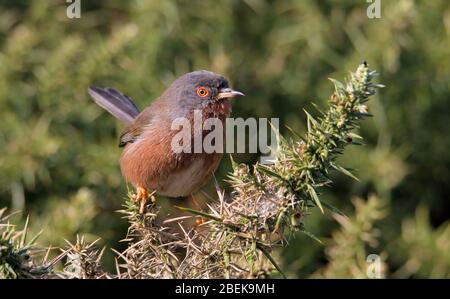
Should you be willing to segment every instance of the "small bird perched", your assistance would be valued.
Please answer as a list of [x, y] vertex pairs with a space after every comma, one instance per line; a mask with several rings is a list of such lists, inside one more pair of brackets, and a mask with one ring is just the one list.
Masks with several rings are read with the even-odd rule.
[[[230, 99], [244, 94], [229, 88], [228, 82], [223, 76], [207, 71], [194, 71], [181, 76], [150, 105], [140, 112], [131, 98], [112, 88], [89, 87], [88, 92], [96, 104], [103, 108], [127, 125], [120, 135], [119, 147], [124, 147], [120, 160], [121, 171], [125, 179], [136, 188], [135, 200], [140, 202], [140, 212], [143, 212], [146, 201], [150, 195], [154, 201], [153, 193], [173, 197], [182, 197], [190, 195], [200, 189], [211, 177], [217, 168], [222, 157], [222, 153], [194, 153], [174, 152], [171, 147], [172, 138], [176, 135], [177, 131], [171, 129], [173, 121], [178, 118], [185, 118], [189, 120], [193, 129], [194, 113], [195, 109], [201, 111], [203, 123], [207, 118], [217, 118], [222, 122], [225, 131], [225, 121], [231, 111]], [[192, 145], [195, 132], [191, 131]], [[204, 132], [200, 132], [200, 138], [203, 138]]]

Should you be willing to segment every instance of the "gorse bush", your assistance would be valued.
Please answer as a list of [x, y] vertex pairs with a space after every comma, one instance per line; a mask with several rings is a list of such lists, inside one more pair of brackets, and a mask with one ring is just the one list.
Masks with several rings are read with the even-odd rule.
[[[335, 90], [330, 98], [328, 110], [315, 120], [308, 112], [308, 130], [303, 138], [284, 139], [280, 135], [280, 149], [276, 152], [277, 160], [271, 165], [256, 164], [251, 168], [247, 165], [234, 163], [229, 179], [233, 191], [228, 198], [216, 182], [217, 199], [209, 204], [209, 211], [201, 211], [185, 208], [180, 209], [204, 218], [206, 222], [193, 229], [182, 225], [183, 217], [161, 221], [157, 219], [161, 209], [153, 203], [148, 203], [142, 215], [133, 203], [130, 195], [122, 212], [129, 221], [129, 230], [126, 239], [130, 244], [126, 250], [118, 254], [117, 275], [107, 274], [101, 267], [102, 250], [95, 249], [94, 243], [88, 243], [82, 238], [77, 238], [76, 244], [71, 244], [62, 254], [66, 259], [65, 268], [60, 272], [54, 272], [52, 266], [61, 256], [37, 266], [30, 257], [34, 240], [25, 245], [27, 226], [21, 231], [10, 230], [9, 225], [5, 223], [5, 232], [2, 237], [2, 257], [0, 266], [2, 277], [47, 277], [51, 275], [70, 278], [100, 278], [107, 277], [130, 278], [233, 278], [266, 277], [275, 270], [286, 276], [271, 254], [276, 247], [286, 246], [292, 233], [299, 230], [321, 242], [306, 229], [304, 221], [312, 208], [317, 208], [323, 213], [325, 208], [340, 214], [339, 210], [319, 198], [319, 189], [330, 184], [329, 172], [334, 169], [354, 178], [350, 171], [336, 163], [336, 158], [348, 144], [356, 144], [361, 137], [352, 132], [360, 119], [368, 115], [366, 103], [380, 85], [372, 82], [375, 72], [370, 70], [364, 61], [344, 84], [334, 80]], [[177, 222], [183, 233], [178, 233], [163, 224], [168, 222]], [[15, 241], [21, 235], [21, 242]]]

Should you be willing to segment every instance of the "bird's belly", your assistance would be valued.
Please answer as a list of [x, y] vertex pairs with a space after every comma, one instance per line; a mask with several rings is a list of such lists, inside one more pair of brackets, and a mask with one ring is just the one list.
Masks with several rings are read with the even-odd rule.
[[191, 162], [188, 166], [183, 169], [181, 169], [170, 174], [164, 181], [160, 182], [160, 185], [157, 189], [158, 194], [173, 197], [187, 196], [202, 186], [205, 181], [205, 176], [208, 176], [207, 169], [209, 168], [204, 159], [196, 159]]

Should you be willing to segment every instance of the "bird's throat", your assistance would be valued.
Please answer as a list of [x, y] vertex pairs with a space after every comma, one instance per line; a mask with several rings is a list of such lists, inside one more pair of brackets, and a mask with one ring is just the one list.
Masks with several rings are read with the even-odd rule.
[[207, 102], [203, 105], [202, 114], [204, 119], [211, 118], [218, 118], [222, 120], [226, 119], [230, 115], [231, 111], [231, 103], [227, 100], [212, 100]]

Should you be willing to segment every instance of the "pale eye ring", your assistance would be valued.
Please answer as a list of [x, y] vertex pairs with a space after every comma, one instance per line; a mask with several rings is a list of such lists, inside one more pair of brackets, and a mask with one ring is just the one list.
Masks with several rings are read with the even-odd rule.
[[208, 96], [209, 94], [209, 90], [206, 88], [201, 86], [197, 88], [196, 92], [198, 96], [203, 98]]

